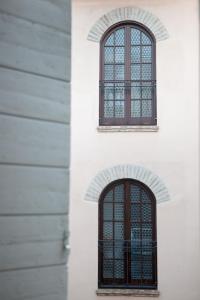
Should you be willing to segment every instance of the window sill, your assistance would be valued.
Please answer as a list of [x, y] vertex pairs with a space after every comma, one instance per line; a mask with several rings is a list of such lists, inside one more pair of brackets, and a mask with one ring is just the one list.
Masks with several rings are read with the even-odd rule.
[[145, 126], [139, 125], [141, 126], [98, 126], [97, 129], [98, 132], [157, 132], [159, 129], [159, 127], [155, 125], [151, 126], [152, 125]]
[[98, 289], [96, 292], [97, 296], [127, 296], [144, 297], [158, 297], [160, 294], [161, 293], [157, 290], [133, 289]]

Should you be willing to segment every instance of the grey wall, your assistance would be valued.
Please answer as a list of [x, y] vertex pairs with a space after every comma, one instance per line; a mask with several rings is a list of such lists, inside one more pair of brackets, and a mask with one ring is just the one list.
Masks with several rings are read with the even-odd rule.
[[67, 252], [63, 246], [63, 240], [68, 231], [69, 148], [70, 94], [70, 0], [0, 0], [0, 7], [0, 300], [7, 300], [62, 300], [66, 299], [66, 272]]

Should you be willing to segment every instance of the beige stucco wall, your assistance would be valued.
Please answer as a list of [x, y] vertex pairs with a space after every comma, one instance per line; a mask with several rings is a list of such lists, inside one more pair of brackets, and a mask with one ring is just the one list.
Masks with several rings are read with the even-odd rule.
[[[73, 4], [73, 20], [72, 33], [73, 37], [72, 60], [72, 133], [71, 178], [71, 218], [70, 222], [71, 238], [71, 245], [69, 285], [69, 300], [93, 300], [99, 298], [94, 294], [97, 287], [97, 250], [98, 228], [98, 204], [84, 201], [86, 191], [92, 180], [99, 171], [120, 164], [137, 164], [149, 169], [163, 180], [170, 194], [170, 201], [157, 205], [158, 255], [158, 286], [161, 300], [200, 300], [199, 273], [199, 198], [198, 187], [199, 179], [198, 168], [199, 164], [198, 141], [199, 137], [198, 68], [198, 0], [136, 0], [132, 1], [106, 0], [76, 0]], [[137, 132], [101, 133], [97, 131], [98, 121], [98, 92], [99, 70], [99, 44], [87, 40], [88, 33], [93, 25], [102, 15], [115, 8], [124, 6], [137, 6], [149, 11], [158, 17], [169, 32], [169, 39], [157, 43], [157, 86], [158, 132]]]

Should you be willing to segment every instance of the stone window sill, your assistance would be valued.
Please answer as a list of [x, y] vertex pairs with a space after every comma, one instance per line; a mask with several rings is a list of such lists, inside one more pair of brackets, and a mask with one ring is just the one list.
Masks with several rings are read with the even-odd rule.
[[98, 132], [157, 132], [159, 129], [159, 127], [155, 125], [153, 126], [144, 126], [140, 125], [142, 126], [98, 126], [97, 129]]
[[158, 297], [160, 294], [161, 293], [157, 290], [151, 290], [133, 289], [98, 289], [96, 292], [97, 296], [126, 296], [143, 297]]

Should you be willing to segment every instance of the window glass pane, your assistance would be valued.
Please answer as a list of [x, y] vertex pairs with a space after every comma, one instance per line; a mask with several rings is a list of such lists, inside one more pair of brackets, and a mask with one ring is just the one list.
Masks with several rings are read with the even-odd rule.
[[124, 257], [124, 241], [115, 241], [114, 246], [114, 251], [116, 260], [117, 259], [123, 259]]
[[118, 80], [124, 80], [124, 65], [115, 65], [115, 79]]
[[142, 207], [142, 221], [145, 222], [151, 222], [151, 205], [149, 204], [143, 204]]
[[142, 226], [142, 233], [143, 245], [149, 246], [152, 247], [152, 224], [150, 223], [143, 223]]
[[134, 222], [140, 222], [141, 218], [141, 209], [140, 204], [132, 204], [131, 207], [131, 220]]
[[152, 59], [152, 50], [151, 46], [143, 46], [142, 49], [142, 62], [147, 63], [151, 63]]
[[151, 83], [143, 83], [142, 86], [142, 98], [145, 99], [151, 99], [152, 97], [152, 90]]
[[115, 62], [118, 63], [124, 63], [124, 58], [125, 60], [124, 53], [124, 47], [116, 47], [115, 50]]
[[107, 39], [105, 45], [108, 46], [113, 46], [114, 44], [114, 33], [110, 35]]
[[104, 67], [105, 77], [104, 75], [106, 81], [107, 80], [113, 80], [114, 78], [114, 71], [113, 73], [114, 68], [113, 65], [105, 65]]
[[131, 68], [131, 79], [134, 80], [139, 80], [140, 78], [140, 65], [133, 65], [132, 63]]
[[113, 190], [112, 190], [108, 192], [104, 198], [104, 202], [112, 202], [113, 200]]
[[113, 278], [113, 260], [104, 260], [103, 263], [103, 277], [106, 278]]
[[151, 68], [151, 64], [143, 64], [142, 67], [142, 79], [145, 80], [151, 80], [152, 75]]
[[115, 84], [115, 99], [118, 100], [123, 100], [125, 95], [124, 94], [124, 84], [122, 83], [117, 83], [119, 84]]
[[124, 278], [124, 264], [123, 260], [115, 260], [114, 265], [114, 277], [117, 278]]
[[117, 202], [124, 202], [124, 185], [122, 184], [117, 186], [116, 186], [114, 190], [114, 201]]
[[140, 256], [141, 255], [136, 254], [134, 255], [133, 255], [131, 263], [131, 278], [137, 280], [143, 279], [142, 278], [142, 262]]
[[132, 28], [131, 31], [131, 44], [134, 45], [139, 45], [140, 43], [140, 30]]
[[150, 39], [149, 38], [146, 34], [142, 33], [142, 44], [145, 45], [151, 45], [152, 44]]
[[108, 83], [110, 84], [104, 84], [104, 99], [107, 100], [114, 100], [114, 84]]
[[150, 199], [147, 193], [146, 193], [143, 189], [141, 193], [142, 201], [142, 202], [147, 203], [151, 203]]
[[104, 117], [107, 118], [112, 118], [114, 115], [114, 102], [112, 101], [104, 101]]
[[150, 255], [144, 255], [143, 258], [143, 279], [147, 280], [151, 280], [153, 279], [152, 268], [152, 256]]
[[114, 208], [114, 213], [115, 221], [123, 221], [124, 217], [124, 205], [122, 204], [115, 203]]
[[141, 113], [140, 114], [141, 107], [140, 107], [141, 105], [139, 100], [133, 100], [135, 101], [131, 101], [131, 117], [140, 117]]
[[131, 95], [131, 99], [140, 99], [141, 97], [141, 88], [140, 84], [141, 86], [140, 82], [134, 82], [133, 84], [132, 82]]
[[118, 223], [114, 223], [115, 237], [116, 240], [120, 240], [124, 239], [124, 224], [121, 222], [116, 222]]
[[104, 59], [105, 63], [114, 63], [114, 48], [112, 47], [105, 47], [104, 50]]
[[103, 209], [104, 211], [104, 220], [106, 221], [110, 220], [111, 222], [113, 219], [113, 204], [111, 203], [104, 203]]
[[152, 113], [151, 100], [143, 100], [142, 103], [142, 116], [145, 117], [152, 117]]
[[125, 39], [124, 40], [125, 34], [125, 32], [123, 28], [122, 29], [116, 30], [115, 33], [115, 45], [119, 46], [120, 45], [124, 45]]
[[104, 222], [103, 229], [103, 238], [106, 239], [113, 239], [113, 226], [112, 222]]
[[109, 241], [103, 241], [103, 244], [101, 244], [103, 248], [102, 251], [103, 249], [103, 257], [106, 259], [113, 259], [113, 251], [114, 253], [113, 248], [113, 242], [108, 240]]
[[140, 202], [140, 187], [136, 185], [131, 185], [131, 192], [130, 194], [131, 202], [135, 203], [133, 202]]
[[115, 117], [118, 118], [124, 118], [124, 101], [115, 101]]
[[131, 47], [131, 62], [134, 63], [139, 63], [140, 61], [140, 46], [134, 46], [136, 47]]

